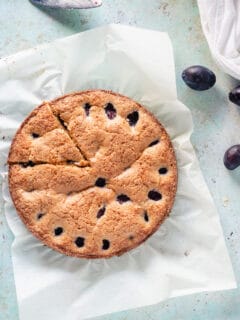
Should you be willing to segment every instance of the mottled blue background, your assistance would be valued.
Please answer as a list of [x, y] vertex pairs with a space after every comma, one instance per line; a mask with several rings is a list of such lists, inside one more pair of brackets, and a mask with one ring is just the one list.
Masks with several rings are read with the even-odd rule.
[[[240, 206], [239, 201], [240, 169], [229, 173], [222, 165], [222, 159], [225, 149], [231, 145], [240, 142], [240, 116], [238, 108], [228, 102], [227, 93], [237, 83], [219, 70], [212, 59], [205, 39], [202, 33], [197, 5], [195, 0], [103, 0], [104, 4], [101, 8], [78, 11], [66, 11], [46, 9], [40, 9], [32, 5], [26, 0], [0, 0], [0, 57], [5, 56], [30, 47], [78, 32], [109, 23], [121, 23], [168, 32], [172, 40], [175, 54], [177, 85], [179, 99], [191, 109], [195, 127], [192, 139], [205, 178], [215, 202], [218, 208], [227, 244], [238, 283], [240, 278]], [[240, 289], [213, 293], [204, 293], [175, 299], [153, 306], [97, 318], [103, 320], [207, 320], [240, 320]], [[1, 208], [0, 215], [0, 320], [18, 320], [18, 314], [11, 259], [10, 249], [12, 237]], [[214, 70], [217, 76], [217, 85], [209, 91], [200, 93], [192, 91], [185, 86], [181, 80], [181, 70], [192, 64], [203, 64]]]

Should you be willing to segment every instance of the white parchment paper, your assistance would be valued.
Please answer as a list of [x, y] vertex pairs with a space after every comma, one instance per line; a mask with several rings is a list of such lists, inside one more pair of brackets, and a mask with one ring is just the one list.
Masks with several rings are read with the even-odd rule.
[[[165, 299], [202, 291], [229, 289], [236, 285], [231, 265], [224, 241], [218, 215], [201, 174], [190, 140], [192, 129], [192, 121], [190, 111], [176, 99], [174, 60], [170, 41], [167, 34], [158, 32], [124, 26], [111, 25], [89, 31], [20, 53], [0, 61], [0, 131], [1, 171], [3, 179], [3, 194], [5, 202], [5, 212], [10, 227], [15, 237], [12, 247], [12, 254], [20, 316], [21, 320], [41, 320], [45, 319], [76, 320], [93, 317], [99, 315], [157, 303]], [[11, 140], [20, 124], [29, 112], [44, 100], [49, 100], [66, 93], [89, 88], [97, 88], [110, 89], [128, 96], [140, 102], [156, 115], [166, 128], [172, 139], [178, 160], [179, 182], [175, 204], [170, 216], [155, 234], [145, 243], [136, 249], [122, 256], [106, 260], [90, 260], [67, 257], [51, 250], [33, 237], [26, 229], [18, 217], [8, 193], [6, 160]]]

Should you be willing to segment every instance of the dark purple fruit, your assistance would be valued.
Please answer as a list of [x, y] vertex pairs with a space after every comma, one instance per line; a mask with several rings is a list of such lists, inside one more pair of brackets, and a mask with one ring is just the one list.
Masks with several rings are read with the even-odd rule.
[[102, 249], [104, 250], [108, 250], [110, 246], [110, 241], [105, 239], [103, 239], [102, 242]]
[[158, 201], [162, 199], [162, 196], [160, 192], [159, 194], [159, 192], [155, 190], [151, 190], [150, 192], [149, 190], [148, 197], [150, 199], [156, 201]]
[[87, 102], [84, 106], [84, 108], [86, 116], [89, 116], [91, 107], [92, 106], [88, 103]]
[[192, 89], [194, 90], [201, 91], [207, 90], [214, 86], [214, 85], [216, 81], [216, 77], [214, 73], [212, 71], [205, 67], [196, 65], [197, 66], [191, 66], [186, 69], [182, 72], [182, 78], [185, 83]]
[[95, 183], [96, 186], [99, 187], [104, 187], [106, 184], [106, 180], [103, 178], [98, 178]]
[[123, 194], [121, 194], [117, 196], [117, 200], [120, 204], [124, 204], [122, 203], [126, 202], [130, 201], [130, 199], [127, 195]]
[[111, 120], [115, 118], [117, 114], [117, 112], [112, 103], [108, 103], [105, 108], [105, 112], [108, 118]]
[[235, 145], [231, 147], [225, 152], [224, 159], [224, 164], [228, 170], [233, 170], [239, 166], [240, 166], [240, 143], [239, 145]]
[[63, 232], [64, 231], [62, 227], [59, 227], [55, 228], [54, 232], [55, 236], [60, 236]]
[[130, 126], [135, 126], [139, 119], [139, 115], [138, 111], [135, 111], [131, 113], [127, 116], [127, 119], [129, 123]]
[[77, 237], [75, 241], [76, 246], [80, 248], [84, 246], [85, 242], [85, 239], [82, 237]]
[[238, 86], [232, 90], [229, 94], [229, 100], [233, 103], [239, 106], [240, 106], [240, 86]]
[[98, 212], [97, 213], [97, 219], [101, 218], [105, 213], [106, 209], [105, 205], [104, 207], [100, 208]]

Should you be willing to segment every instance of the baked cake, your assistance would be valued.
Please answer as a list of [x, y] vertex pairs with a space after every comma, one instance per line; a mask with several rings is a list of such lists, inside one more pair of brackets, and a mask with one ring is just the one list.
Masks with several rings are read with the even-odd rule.
[[92, 90], [67, 95], [50, 102], [45, 102], [33, 111], [22, 124], [12, 143], [8, 159], [9, 167], [9, 188], [15, 206], [20, 217], [30, 231], [46, 245], [66, 255], [88, 258], [104, 258], [122, 254], [139, 245], [155, 232], [171, 210], [176, 192], [177, 178], [177, 167], [173, 148], [169, 137], [164, 128], [151, 113], [134, 101], [122, 95], [102, 90]]

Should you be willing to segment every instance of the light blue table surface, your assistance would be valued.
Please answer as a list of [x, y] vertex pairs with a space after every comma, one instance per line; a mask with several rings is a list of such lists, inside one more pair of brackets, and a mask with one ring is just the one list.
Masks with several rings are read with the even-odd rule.
[[[46, 9], [41, 9], [33, 6], [26, 0], [0, 0], [0, 57], [5, 56], [36, 45], [109, 23], [121, 23], [168, 32], [172, 40], [175, 54], [177, 85], [179, 99], [191, 109], [195, 127], [192, 137], [192, 141], [199, 159], [201, 168], [220, 215], [222, 225], [227, 245], [238, 283], [240, 279], [240, 182], [240, 169], [233, 172], [226, 171], [222, 163], [222, 158], [225, 150], [233, 144], [240, 143], [240, 109], [229, 102], [227, 96], [230, 89], [238, 83], [220, 71], [212, 59], [205, 39], [202, 33], [196, 0], [103, 0], [104, 4], [101, 8], [78, 11], [66, 11]], [[240, 289], [221, 292], [211, 293], [205, 293], [174, 299], [152, 306], [96, 318], [103, 320], [207, 320], [240, 320]], [[18, 314], [11, 258], [10, 246], [13, 239], [1, 209], [0, 214], [0, 320], [18, 320]], [[201, 93], [192, 91], [185, 86], [181, 79], [181, 71], [186, 67], [193, 64], [202, 64], [211, 68], [217, 74], [217, 84], [213, 89]]]

